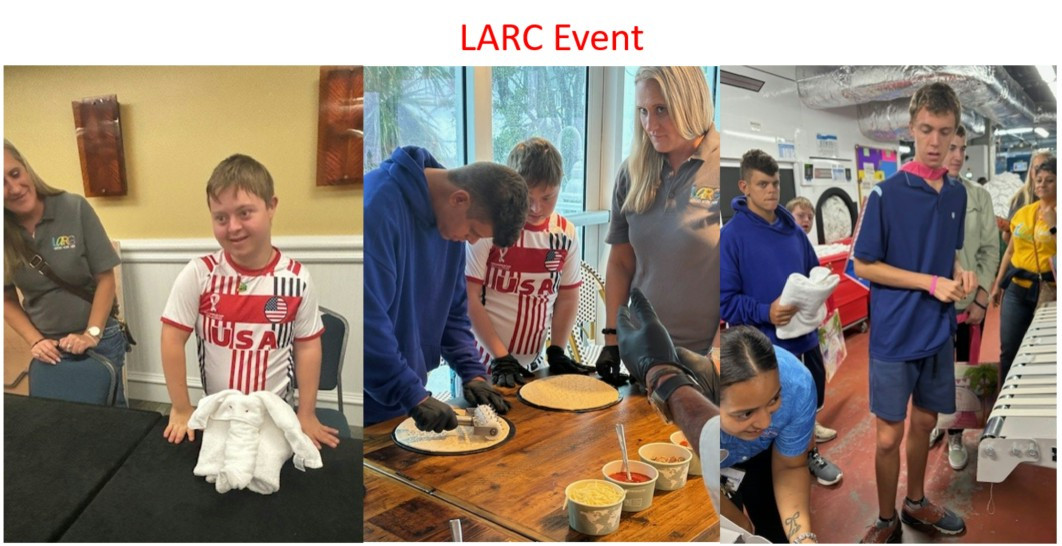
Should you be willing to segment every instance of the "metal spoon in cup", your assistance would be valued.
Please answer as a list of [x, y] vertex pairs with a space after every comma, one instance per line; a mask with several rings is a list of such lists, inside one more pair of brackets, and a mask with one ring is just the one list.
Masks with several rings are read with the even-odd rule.
[[624, 428], [623, 424], [616, 424], [616, 430], [620, 445], [622, 456], [623, 468], [628, 482], [632, 482], [633, 480], [630, 472], [628, 456], [626, 445]]

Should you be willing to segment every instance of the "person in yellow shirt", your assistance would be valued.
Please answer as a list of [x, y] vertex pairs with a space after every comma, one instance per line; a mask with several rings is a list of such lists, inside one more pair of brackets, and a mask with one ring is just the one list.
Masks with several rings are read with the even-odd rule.
[[1035, 194], [1039, 200], [1023, 207], [1016, 212], [1011, 221], [1012, 236], [1001, 263], [990, 297], [994, 306], [1002, 305], [1000, 322], [1001, 352], [1001, 378], [1005, 379], [1034, 314], [1040, 290], [1046, 285], [1053, 290], [1055, 286], [1053, 259], [1056, 253], [1056, 182], [1057, 160], [1052, 158], [1043, 162], [1036, 171]]

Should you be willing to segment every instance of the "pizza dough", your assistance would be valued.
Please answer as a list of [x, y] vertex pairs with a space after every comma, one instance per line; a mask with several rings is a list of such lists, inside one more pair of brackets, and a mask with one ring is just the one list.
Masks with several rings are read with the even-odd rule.
[[582, 411], [605, 408], [619, 401], [619, 392], [613, 387], [595, 378], [576, 374], [565, 374], [538, 379], [523, 386], [518, 393], [521, 399], [534, 406], [550, 409], [573, 411]]
[[499, 434], [492, 438], [472, 434], [471, 427], [460, 426], [453, 430], [438, 433], [418, 430], [412, 418], [407, 418], [394, 430], [393, 437], [398, 445], [410, 448], [419, 452], [452, 454], [479, 451], [496, 446], [507, 440], [510, 435], [510, 423], [502, 418], [498, 419]]

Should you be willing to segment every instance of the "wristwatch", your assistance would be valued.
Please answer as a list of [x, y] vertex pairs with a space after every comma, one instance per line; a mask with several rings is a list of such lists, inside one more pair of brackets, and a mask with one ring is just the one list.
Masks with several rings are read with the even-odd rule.
[[650, 393], [649, 400], [651, 405], [663, 418], [667, 424], [672, 423], [672, 415], [667, 403], [672, 394], [679, 388], [687, 385], [701, 390], [698, 384], [683, 371], [680, 369], [673, 375], [664, 381]]
[[100, 339], [101, 335], [101, 329], [96, 326], [90, 326], [86, 329], [85, 333], [90, 336], [98, 340]]

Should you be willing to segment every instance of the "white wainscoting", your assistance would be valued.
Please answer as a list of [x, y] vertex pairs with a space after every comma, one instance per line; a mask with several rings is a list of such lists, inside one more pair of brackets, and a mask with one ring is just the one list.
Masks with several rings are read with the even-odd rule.
[[[169, 403], [161, 361], [161, 315], [174, 280], [186, 263], [195, 258], [216, 251], [219, 247], [214, 239], [121, 239], [124, 313], [139, 344], [127, 357], [129, 398]], [[320, 304], [345, 317], [350, 326], [341, 379], [344, 411], [351, 426], [361, 427], [363, 421], [362, 322], [362, 288], [363, 240], [361, 236], [292, 236], [288, 237], [274, 237], [273, 244], [289, 256], [301, 262], [309, 269], [319, 294]], [[186, 349], [187, 379], [193, 404], [204, 395], [195, 358], [194, 341], [190, 340]], [[336, 407], [337, 391], [326, 391], [318, 393], [318, 404], [327, 407]]]

